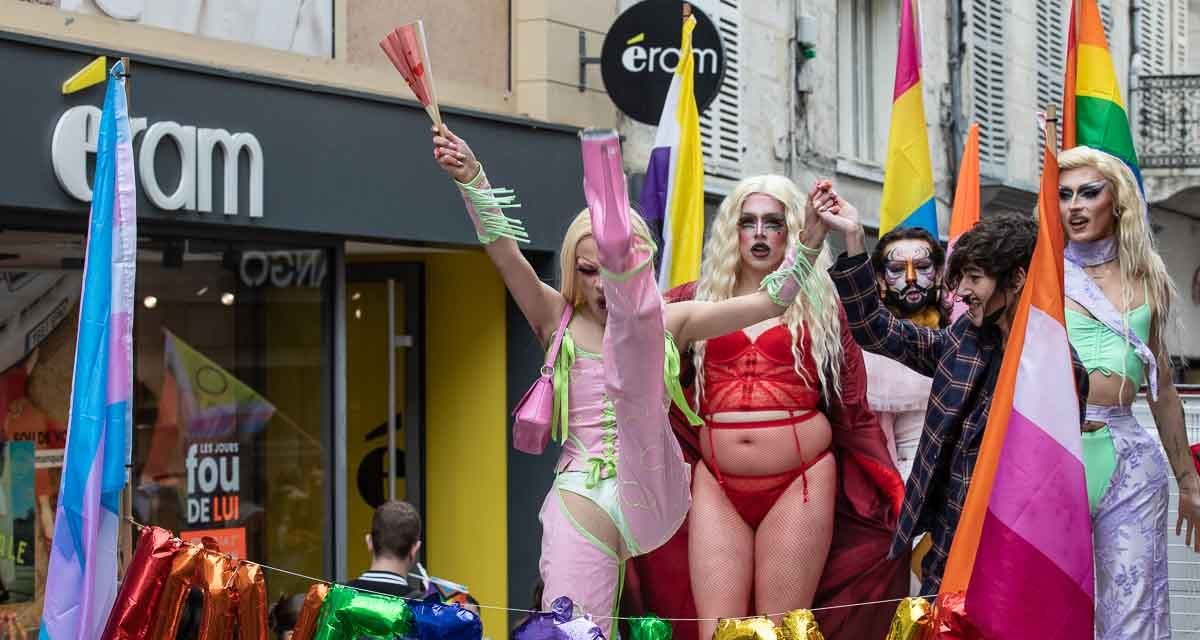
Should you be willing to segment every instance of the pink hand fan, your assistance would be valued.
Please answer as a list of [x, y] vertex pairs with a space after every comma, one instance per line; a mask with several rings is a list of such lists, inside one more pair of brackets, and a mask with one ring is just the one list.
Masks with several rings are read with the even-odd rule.
[[422, 21], [418, 20], [397, 28], [380, 41], [380, 46], [388, 58], [403, 77], [417, 99], [429, 115], [440, 131], [442, 124], [438, 104]]

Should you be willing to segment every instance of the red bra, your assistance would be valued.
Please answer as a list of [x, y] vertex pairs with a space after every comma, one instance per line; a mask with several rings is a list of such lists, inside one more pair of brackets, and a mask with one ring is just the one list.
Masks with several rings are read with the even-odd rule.
[[796, 374], [790, 331], [785, 325], [778, 324], [752, 340], [741, 330], [707, 341], [704, 360], [704, 389], [702, 415], [731, 411], [780, 410], [816, 410], [820, 403], [819, 380], [815, 363], [811, 355], [811, 341], [807, 333], [802, 331], [799, 337], [800, 364], [806, 380]]

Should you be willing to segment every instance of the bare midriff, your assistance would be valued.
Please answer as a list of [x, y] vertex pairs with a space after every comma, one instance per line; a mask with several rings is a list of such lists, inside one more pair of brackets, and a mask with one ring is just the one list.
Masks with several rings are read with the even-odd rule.
[[[1129, 406], [1135, 401], [1138, 390], [1136, 385], [1119, 374], [1107, 375], [1099, 371], [1093, 371], [1089, 376], [1089, 394], [1086, 403], [1101, 406]], [[1106, 423], [1086, 420], [1083, 424], [1083, 431], [1094, 431], [1103, 427]]]
[[711, 421], [723, 424], [721, 428], [702, 427], [700, 435], [702, 454], [707, 465], [714, 469], [714, 446], [721, 473], [744, 476], [767, 476], [794, 470], [812, 461], [830, 448], [832, 437], [831, 424], [825, 414], [817, 413], [807, 419], [790, 425], [736, 428], [731, 424], [740, 422], [753, 423], [785, 419], [796, 412], [768, 410], [753, 411], [719, 412], [705, 418], [706, 422]]

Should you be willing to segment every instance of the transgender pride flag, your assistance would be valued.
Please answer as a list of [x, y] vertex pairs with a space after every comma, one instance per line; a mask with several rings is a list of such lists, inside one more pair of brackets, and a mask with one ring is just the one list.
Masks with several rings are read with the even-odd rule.
[[119, 497], [125, 485], [131, 426], [132, 355], [132, 328], [136, 250], [136, 221], [132, 139], [127, 108], [123, 65], [117, 62], [110, 71], [97, 144], [97, 156], [84, 271], [65, 460], [46, 585], [40, 640], [69, 640], [99, 638], [117, 593]]
[[963, 593], [966, 618], [988, 640], [1042, 638], [1089, 640], [1093, 638], [1094, 577], [1091, 525], [1081, 443], [1078, 399], [1064, 317], [1063, 235], [1058, 220], [1058, 170], [1054, 150], [1056, 137], [1051, 130], [1046, 137], [1039, 207], [1039, 237], [1005, 351], [981, 447], [938, 596]]

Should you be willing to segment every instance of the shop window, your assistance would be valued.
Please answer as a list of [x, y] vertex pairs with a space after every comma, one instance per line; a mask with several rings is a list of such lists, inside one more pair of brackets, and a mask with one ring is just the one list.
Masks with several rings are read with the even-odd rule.
[[[232, 554], [313, 576], [328, 574], [331, 530], [328, 440], [330, 416], [329, 333], [332, 268], [327, 250], [309, 247], [263, 246], [172, 237], [140, 237], [134, 325], [134, 426], [130, 490], [132, 517], [139, 522], [166, 527], [188, 540], [210, 535]], [[82, 259], [82, 236], [5, 230], [0, 236], [0, 403], [5, 421], [0, 453], [0, 598], [37, 607], [45, 582], [48, 532], [52, 530], [68, 415]], [[303, 591], [308, 583], [283, 574], [270, 576], [272, 593]], [[29, 549], [24, 555], [5, 553], [9, 549]]]

